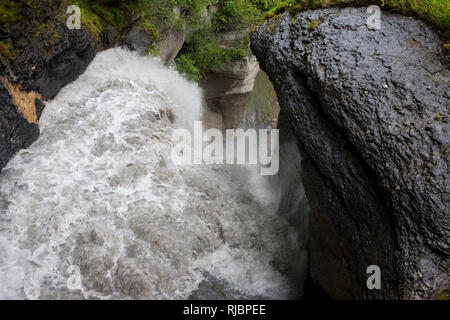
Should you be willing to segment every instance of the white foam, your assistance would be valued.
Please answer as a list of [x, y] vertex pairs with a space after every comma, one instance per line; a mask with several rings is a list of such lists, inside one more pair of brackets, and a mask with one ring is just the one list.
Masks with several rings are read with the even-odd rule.
[[[175, 167], [169, 158], [173, 145], [171, 135], [174, 128], [189, 126], [202, 115], [202, 96], [199, 88], [156, 60], [116, 48], [99, 53], [84, 74], [61, 91], [58, 96], [47, 104], [40, 122], [41, 136], [29, 149], [20, 151], [9, 163], [0, 177], [0, 233], [0, 298], [121, 298], [186, 299], [202, 279], [202, 273], [205, 269], [215, 276], [228, 281], [241, 292], [275, 298], [288, 298], [291, 289], [287, 279], [280, 273], [296, 248], [295, 241], [289, 235], [287, 223], [272, 213], [276, 197], [264, 197], [264, 206], [252, 195], [245, 181], [233, 178], [236, 174], [234, 167]], [[172, 124], [165, 110], [172, 110], [177, 121]]]

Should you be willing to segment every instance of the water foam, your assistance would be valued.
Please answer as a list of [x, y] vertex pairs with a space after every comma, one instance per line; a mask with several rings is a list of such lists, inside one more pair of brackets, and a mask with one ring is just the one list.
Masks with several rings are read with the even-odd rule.
[[199, 88], [153, 58], [139, 56], [119, 48], [100, 52], [84, 74], [65, 88], [46, 106], [40, 122], [41, 136], [29, 149], [20, 151], [9, 163], [0, 176], [0, 299], [20, 298], [183, 299], [188, 297], [202, 280], [204, 271], [225, 280], [245, 295], [259, 295], [271, 298], [289, 298], [293, 291], [286, 277], [282, 275], [298, 248], [288, 224], [273, 213], [277, 197], [254, 198], [248, 180], [259, 186], [258, 194], [265, 192], [252, 171], [243, 171], [235, 166], [174, 166], [169, 158], [174, 144], [172, 133], [175, 128], [189, 126], [202, 115], [202, 96]]

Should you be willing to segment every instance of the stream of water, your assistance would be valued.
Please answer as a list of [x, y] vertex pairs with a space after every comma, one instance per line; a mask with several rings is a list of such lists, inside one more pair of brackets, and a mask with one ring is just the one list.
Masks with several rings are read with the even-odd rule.
[[56, 98], [48, 102], [40, 121], [41, 136], [30, 148], [20, 151], [9, 163], [0, 176], [0, 299], [56, 299], [60, 298], [105, 299], [186, 299], [204, 278], [204, 271], [225, 281], [245, 295], [281, 299], [293, 297], [295, 288], [284, 273], [298, 252], [297, 236], [287, 222], [276, 214], [279, 198], [277, 190], [254, 170], [238, 166], [176, 166], [171, 161], [171, 151], [175, 143], [171, 135], [175, 128], [188, 127], [202, 116], [202, 94], [197, 85], [186, 80], [173, 70], [163, 66], [155, 59], [141, 56], [116, 48], [99, 53], [83, 75], [62, 90]]

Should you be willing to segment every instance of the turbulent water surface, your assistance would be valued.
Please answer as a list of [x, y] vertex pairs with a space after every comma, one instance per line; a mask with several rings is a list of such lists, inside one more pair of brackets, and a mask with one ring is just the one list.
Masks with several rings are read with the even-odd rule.
[[175, 128], [189, 126], [193, 120], [201, 118], [202, 102], [201, 93], [196, 84], [186, 81], [175, 72], [162, 66], [152, 58], [141, 57], [121, 49], [112, 49], [98, 54], [88, 69], [78, 80], [64, 88], [55, 99], [48, 103], [40, 122], [41, 136], [29, 149], [20, 151], [0, 175], [0, 298], [92, 298], [113, 299], [118, 298], [181, 299], [189, 297], [203, 279], [205, 271], [228, 282], [240, 293], [271, 298], [292, 298], [293, 289], [284, 273], [297, 251], [296, 236], [285, 221], [273, 213], [277, 206], [276, 192], [259, 176], [246, 169], [236, 166], [175, 166], [171, 161], [171, 151], [175, 143], [171, 135]]

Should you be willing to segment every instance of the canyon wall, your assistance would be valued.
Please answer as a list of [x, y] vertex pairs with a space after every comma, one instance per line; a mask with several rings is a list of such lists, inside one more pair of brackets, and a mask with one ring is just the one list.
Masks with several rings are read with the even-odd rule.
[[[400, 299], [430, 298], [449, 287], [450, 252], [448, 147], [449, 143], [448, 125], [449, 83], [448, 59], [442, 42], [425, 23], [399, 15], [383, 12], [381, 30], [368, 30], [366, 8], [329, 9], [300, 12], [294, 17], [286, 13], [261, 25], [251, 36], [251, 48], [274, 85], [282, 111], [286, 114], [301, 151], [302, 180], [311, 209], [308, 231], [309, 270], [314, 285], [324, 290], [332, 299]], [[368, 290], [366, 268], [371, 265], [377, 265], [381, 268], [382, 289]]]
[[86, 29], [76, 30], [71, 30], [66, 26], [67, 12], [67, 2], [60, 0], [50, 2], [34, 1], [15, 1], [13, 6], [9, 8], [11, 14], [10, 19], [3, 19], [0, 23], [0, 44], [2, 48], [0, 59], [0, 170], [4, 167], [9, 159], [19, 150], [27, 147], [36, 140], [39, 135], [38, 121], [46, 101], [53, 98], [59, 91], [63, 87], [77, 78], [86, 68], [99, 50], [112, 46], [116, 41], [117, 36], [112, 28], [105, 28], [103, 33], [97, 37]]

